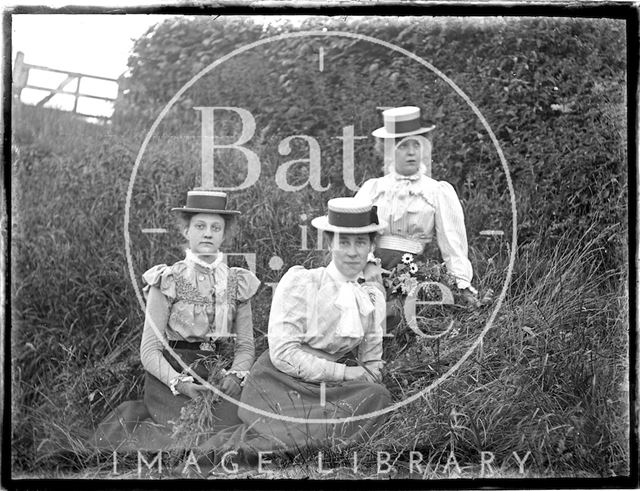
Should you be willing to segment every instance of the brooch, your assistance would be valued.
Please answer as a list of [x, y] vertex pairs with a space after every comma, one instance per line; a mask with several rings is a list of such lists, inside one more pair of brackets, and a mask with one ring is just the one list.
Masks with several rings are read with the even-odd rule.
[[199, 349], [203, 351], [215, 351], [215, 343], [211, 342], [203, 342], [199, 344]]

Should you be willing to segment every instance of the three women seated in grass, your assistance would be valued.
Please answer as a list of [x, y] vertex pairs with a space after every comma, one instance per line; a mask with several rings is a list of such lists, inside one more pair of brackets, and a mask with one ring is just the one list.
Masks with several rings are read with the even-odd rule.
[[[466, 257], [466, 238], [461, 208], [452, 186], [424, 177], [420, 154], [408, 137], [426, 132], [419, 124], [415, 108], [397, 108], [385, 114], [384, 138], [403, 139], [394, 146], [402, 157], [389, 177], [367, 181], [355, 198], [336, 198], [328, 201], [328, 215], [313, 219], [312, 225], [323, 232], [332, 258], [326, 267], [307, 269], [295, 265], [282, 277], [273, 295], [268, 328], [268, 348], [255, 363], [251, 303], [260, 282], [248, 269], [226, 267], [219, 246], [229, 236], [239, 212], [227, 209], [225, 193], [201, 190], [189, 191], [185, 207], [173, 209], [183, 220], [184, 235], [190, 244], [185, 259], [171, 266], [159, 265], [145, 272], [147, 307], [140, 352], [146, 375], [143, 400], [124, 402], [105, 419], [94, 436], [96, 446], [119, 449], [166, 449], [182, 445], [172, 436], [172, 427], [189, 401], [212, 389], [221, 397], [212, 407], [207, 435], [195, 440], [201, 449], [216, 451], [235, 450], [250, 455], [260, 451], [313, 449], [332, 443], [365, 441], [383, 421], [392, 397], [381, 383], [383, 335], [385, 331], [386, 300], [380, 277], [381, 269], [390, 269], [400, 253], [420, 253], [434, 231], [448, 266], [457, 273], [463, 287], [470, 288], [471, 270]], [[234, 359], [229, 369], [217, 365], [219, 348], [232, 346]], [[368, 262], [374, 250], [383, 262], [378, 267]], [[384, 247], [375, 248], [379, 233]], [[378, 213], [373, 203], [379, 204], [383, 214]], [[202, 384], [214, 379], [215, 385]]]

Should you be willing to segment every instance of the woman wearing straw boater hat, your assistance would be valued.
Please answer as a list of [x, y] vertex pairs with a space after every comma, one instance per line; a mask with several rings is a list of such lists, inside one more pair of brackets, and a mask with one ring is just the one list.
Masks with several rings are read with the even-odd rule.
[[[170, 266], [163, 264], [155, 266], [144, 273], [146, 308], [140, 355], [145, 371], [144, 400], [124, 402], [103, 421], [94, 435], [94, 444], [100, 447], [124, 449], [164, 449], [185, 444], [171, 438], [173, 422], [179, 422], [182, 408], [209, 390], [194, 377], [194, 372], [206, 381], [214, 380], [220, 391], [232, 398], [239, 398], [243, 381], [254, 361], [254, 348], [251, 303], [260, 283], [254, 274], [243, 268], [230, 268], [224, 263], [220, 245], [231, 237], [239, 211], [227, 209], [227, 194], [220, 192], [197, 189], [187, 193], [186, 206], [171, 209], [177, 214], [181, 231], [188, 244], [184, 259]], [[240, 423], [235, 403], [223, 398], [213, 405], [211, 432]], [[233, 358], [230, 367], [220, 366], [217, 356], [226, 343], [232, 344]], [[179, 360], [191, 368], [185, 370]]]
[[383, 322], [385, 318], [385, 298], [379, 283], [359, 283], [378, 232], [384, 228], [371, 204], [354, 198], [336, 198], [328, 201], [328, 215], [314, 219], [311, 225], [323, 231], [330, 250], [331, 260], [327, 266], [311, 269], [295, 266], [288, 270], [275, 289], [270, 314], [268, 332], [269, 348], [258, 358], [248, 377], [240, 400], [248, 406], [276, 415], [304, 419], [304, 423], [288, 421], [257, 413], [240, 406], [238, 414], [245, 424], [222, 431], [201, 448], [219, 450], [232, 449], [247, 452], [287, 450], [299, 451], [324, 445], [366, 440], [384, 417], [379, 415], [341, 423], [305, 423], [310, 419], [335, 419], [369, 414], [390, 405], [390, 393], [381, 384]]
[[468, 257], [467, 239], [462, 207], [453, 186], [445, 181], [436, 181], [427, 175], [431, 166], [431, 135], [436, 125], [422, 125], [420, 118], [420, 108], [412, 106], [403, 106], [383, 111], [383, 126], [371, 132], [377, 139], [377, 148], [384, 156], [386, 175], [366, 181], [356, 195], [359, 199], [368, 200], [377, 206], [379, 217], [388, 223], [377, 243], [375, 255], [379, 260], [379, 267], [370, 262], [365, 273], [368, 278], [380, 278], [380, 267], [388, 272], [402, 261], [424, 252], [426, 246], [435, 240], [449, 274], [455, 278], [455, 282], [465, 300], [472, 303], [476, 302], [477, 292], [471, 284], [473, 270]]

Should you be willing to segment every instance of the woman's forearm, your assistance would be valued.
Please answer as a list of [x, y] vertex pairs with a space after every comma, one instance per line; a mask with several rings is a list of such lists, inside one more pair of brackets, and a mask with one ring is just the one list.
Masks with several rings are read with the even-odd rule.
[[295, 377], [308, 381], [316, 382], [329, 381], [340, 381], [344, 380], [345, 370], [346, 366], [344, 364], [331, 361], [315, 355], [304, 349], [299, 341], [290, 338], [286, 339], [273, 336], [269, 339], [270, 345], [269, 351], [271, 360], [274, 366], [281, 371]]
[[169, 318], [169, 305], [161, 291], [156, 287], [151, 287], [148, 295], [144, 326], [140, 348], [140, 355], [141, 361], [145, 370], [169, 386], [171, 380], [180, 375], [171, 366], [163, 356], [163, 349], [164, 347], [158, 334], [164, 336], [165, 329]]
[[243, 372], [249, 370], [253, 364], [255, 357], [255, 350], [252, 319], [252, 311], [250, 302], [244, 302], [238, 304], [235, 321], [234, 319], [235, 326], [236, 340], [233, 364], [230, 370]]

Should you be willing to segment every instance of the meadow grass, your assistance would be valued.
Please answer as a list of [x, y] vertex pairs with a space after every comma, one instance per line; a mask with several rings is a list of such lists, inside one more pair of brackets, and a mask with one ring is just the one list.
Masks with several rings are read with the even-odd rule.
[[[481, 451], [494, 453], [493, 476], [520, 476], [513, 452], [530, 455], [525, 465], [527, 476], [617, 476], [629, 474], [628, 272], [624, 263], [611, 267], [611, 251], [627, 240], [618, 235], [614, 244], [606, 239], [614, 232], [594, 226], [578, 237], [566, 236], [553, 243], [540, 236], [517, 248], [514, 273], [501, 309], [478, 350], [448, 379], [415, 402], [396, 410], [358, 451], [366, 477], [408, 477], [408, 452], [420, 451], [433, 465], [422, 477], [457, 477], [445, 464], [453, 453], [463, 476], [479, 476]], [[12, 467], [16, 476], [110, 477], [111, 461], [85, 447], [86, 432], [120, 402], [140, 396], [142, 371], [137, 353], [143, 317], [131, 288], [123, 244], [124, 198], [140, 135], [117, 135], [111, 127], [88, 126], [66, 115], [27, 109], [14, 122], [12, 174], [12, 318], [11, 347], [12, 389]], [[263, 281], [277, 281], [283, 271], [271, 271], [265, 263], [272, 254], [283, 257], [287, 266], [302, 264], [308, 267], [323, 263], [324, 253], [291, 249], [299, 239], [299, 212], [323, 208], [313, 192], [285, 193], [264, 180], [232, 200], [244, 212], [237, 250], [261, 250], [257, 269]], [[434, 307], [423, 313], [434, 328], [453, 318], [458, 327], [438, 340], [421, 340], [402, 324], [385, 348], [389, 358], [384, 381], [397, 401], [417, 392], [446, 372], [469, 347], [488, 320], [491, 309], [468, 311]], [[137, 181], [132, 223], [165, 224], [166, 209], [181, 200], [193, 183], [193, 173], [176, 171], [180, 150], [169, 148], [150, 157], [158, 167]], [[473, 242], [470, 253], [481, 289], [501, 290], [511, 251], [507, 239]], [[156, 263], [176, 261], [181, 253], [173, 234], [153, 239], [131, 233], [144, 246], [132, 252], [137, 274]], [[276, 477], [319, 477], [316, 454], [283, 460]], [[266, 346], [266, 330], [271, 293], [265, 286], [254, 299], [254, 317], [258, 355]], [[322, 451], [333, 476], [347, 476], [352, 449], [337, 449], [332, 445]], [[375, 476], [378, 451], [393, 453], [394, 472], [388, 476]], [[482, 195], [471, 195], [466, 206], [472, 209], [489, 206]], [[135, 477], [136, 461], [122, 462], [122, 477]], [[170, 181], [161, 193], [154, 179]], [[615, 256], [625, 258], [625, 251], [613, 250]]]

